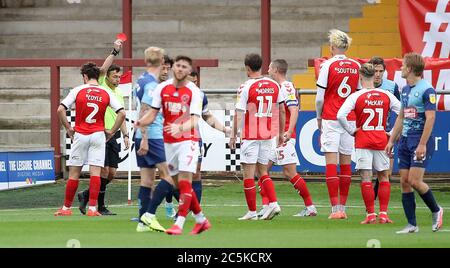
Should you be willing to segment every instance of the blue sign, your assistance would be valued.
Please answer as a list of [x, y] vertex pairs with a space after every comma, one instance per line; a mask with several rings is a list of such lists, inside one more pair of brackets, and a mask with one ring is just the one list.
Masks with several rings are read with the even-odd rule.
[[[297, 137], [296, 148], [300, 163], [297, 169], [300, 172], [310, 172], [325, 173], [325, 159], [324, 155], [320, 150], [320, 143], [319, 139], [320, 133], [317, 128], [316, 112], [311, 111], [300, 111], [297, 123]], [[450, 173], [450, 167], [449, 163], [450, 157], [450, 125], [447, 123], [450, 122], [450, 112], [437, 112], [433, 133], [436, 145], [433, 159], [429, 164], [426, 171], [428, 173]], [[395, 154], [394, 165], [394, 172], [398, 172], [398, 159], [397, 154]], [[272, 171], [281, 171], [281, 167], [273, 167]], [[353, 161], [352, 165], [353, 171], [355, 167], [355, 164]], [[355, 161], [356, 160], [353, 155], [351, 160]]]
[[8, 183], [8, 157], [7, 153], [0, 153], [0, 183]]
[[0, 152], [0, 182], [2, 185], [1, 189], [11, 189], [24, 186], [29, 186], [37, 184], [49, 183], [55, 181], [54, 164], [54, 153], [52, 149], [51, 151], [36, 151], [28, 152], [30, 151], [18, 152]]

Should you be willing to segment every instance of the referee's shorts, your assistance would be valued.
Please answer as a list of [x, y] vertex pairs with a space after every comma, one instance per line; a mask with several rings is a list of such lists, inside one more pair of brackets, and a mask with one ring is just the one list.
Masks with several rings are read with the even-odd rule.
[[121, 136], [121, 135], [120, 131], [117, 131], [111, 139], [106, 143], [105, 158], [105, 162], [104, 167], [118, 168], [118, 163], [119, 165], [120, 159], [119, 154], [121, 150], [121, 145], [118, 141], [118, 140]]

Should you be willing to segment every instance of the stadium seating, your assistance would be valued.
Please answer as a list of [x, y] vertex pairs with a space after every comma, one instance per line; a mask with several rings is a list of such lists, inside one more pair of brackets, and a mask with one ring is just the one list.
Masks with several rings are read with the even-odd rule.
[[[234, 0], [222, 1], [190, 0], [182, 1], [182, 8], [175, 11], [173, 6], [181, 1], [169, 0], [133, 1], [134, 34], [133, 47], [133, 57], [142, 57], [142, 52], [149, 44], [166, 48], [171, 55], [182, 53], [187, 54], [195, 58], [219, 58], [219, 67], [202, 70], [202, 88], [231, 89], [237, 88], [246, 78], [243, 66], [243, 57], [248, 52], [260, 52], [260, 0]], [[28, 1], [26, 8], [18, 8], [13, 0], [11, 8], [0, 8], [0, 58], [104, 58], [109, 52], [110, 46], [116, 33], [122, 31], [121, 13], [121, 0], [84, 0], [79, 4], [69, 4], [67, 0], [52, 0], [50, 1]], [[287, 58], [290, 65], [290, 74], [299, 73], [306, 70], [307, 60], [320, 56], [320, 47], [326, 40], [326, 33], [328, 29], [335, 27], [348, 31], [348, 18], [362, 16], [362, 6], [368, 2], [362, 0], [272, 0], [272, 58]], [[48, 104], [50, 73], [48, 69], [28, 68], [0, 69], [0, 109], [18, 113], [0, 115], [0, 147], [11, 146], [36, 146], [45, 147], [49, 146], [49, 109]], [[81, 83], [77, 68], [63, 68], [61, 72], [61, 85], [64, 90]], [[224, 100], [231, 103], [234, 98], [230, 95]], [[4, 100], [8, 98], [14, 98], [14, 105]], [[219, 99], [212, 96], [210, 101], [214, 103]], [[135, 74], [141, 73], [142, 69], [135, 69]], [[28, 107], [28, 112], [23, 111], [22, 107]], [[33, 124], [25, 126], [25, 121]]]
[[[349, 34], [353, 39], [353, 43], [347, 54], [349, 57], [362, 58], [369, 58], [375, 55], [388, 58], [401, 57], [401, 44], [398, 26], [398, 0], [381, 0], [380, 4], [366, 4], [363, 8], [363, 18], [351, 18], [349, 22]], [[293, 77], [294, 84], [297, 88], [306, 89], [316, 88], [315, 83], [315, 73], [313, 67], [308, 67], [307, 72], [296, 74]], [[302, 110], [314, 110], [315, 106], [314, 102], [315, 96], [302, 96]], [[330, 57], [329, 47], [327, 43], [323, 43], [321, 51], [321, 56], [326, 57]]]

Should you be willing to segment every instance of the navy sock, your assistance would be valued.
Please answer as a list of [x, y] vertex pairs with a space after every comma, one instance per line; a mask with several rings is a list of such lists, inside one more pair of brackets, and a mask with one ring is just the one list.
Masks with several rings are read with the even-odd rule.
[[172, 203], [173, 201], [173, 191], [174, 191], [173, 187], [172, 187], [168, 194], [167, 194], [165, 198], [167, 203]]
[[107, 180], [109, 179], [101, 178], [100, 193], [99, 191], [98, 200], [98, 208], [101, 209], [105, 207], [105, 202], [104, 204], [105, 197], [106, 187], [109, 183], [111, 181]]
[[428, 206], [431, 211], [431, 212], [435, 213], [439, 211], [439, 206], [438, 206], [433, 194], [430, 188], [425, 194], [421, 195], [420, 195], [423, 200], [427, 206]]
[[177, 201], [178, 202], [179, 202], [180, 196], [179, 189], [175, 189], [174, 187], [173, 192], [173, 196]]
[[201, 203], [202, 191], [202, 181], [200, 180], [198, 181], [192, 181], [192, 187], [197, 197], [199, 203]]
[[151, 188], [140, 186], [138, 197], [139, 207], [139, 220], [140, 222], [140, 217], [146, 212], [150, 203]]
[[171, 184], [164, 180], [161, 180], [156, 187], [153, 193], [152, 200], [151, 198], [150, 204], [147, 211], [151, 214], [156, 214], [156, 210], [157, 208], [168, 194], [174, 188]]
[[415, 212], [416, 206], [414, 192], [409, 192], [411, 193], [403, 193], [402, 196], [402, 202], [405, 214], [409, 224], [414, 225], [412, 226], [417, 226], [416, 220], [416, 216]]

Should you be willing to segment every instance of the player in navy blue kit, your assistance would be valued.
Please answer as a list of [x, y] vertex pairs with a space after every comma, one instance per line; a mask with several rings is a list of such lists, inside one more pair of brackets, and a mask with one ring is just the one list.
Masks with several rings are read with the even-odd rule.
[[416, 206], [414, 191], [415, 189], [419, 194], [432, 213], [432, 231], [435, 232], [441, 228], [443, 219], [443, 208], [438, 205], [430, 188], [423, 180], [425, 169], [432, 158], [434, 149], [434, 138], [432, 132], [435, 120], [436, 102], [436, 93], [433, 87], [426, 81], [422, 77], [425, 64], [423, 58], [419, 54], [413, 53], [409, 53], [404, 56], [402, 70], [402, 78], [407, 79], [407, 85], [402, 89], [401, 100], [402, 107], [394, 127], [388, 144], [386, 147], [386, 153], [391, 154], [396, 138], [401, 134], [398, 146], [399, 154], [399, 166], [401, 179], [402, 201], [405, 214], [409, 224], [403, 229], [397, 232], [397, 234], [417, 233], [419, 230], [416, 220], [415, 210]]

